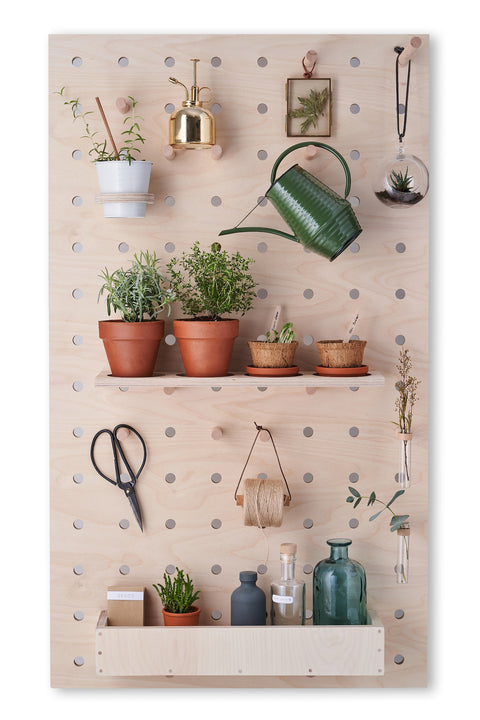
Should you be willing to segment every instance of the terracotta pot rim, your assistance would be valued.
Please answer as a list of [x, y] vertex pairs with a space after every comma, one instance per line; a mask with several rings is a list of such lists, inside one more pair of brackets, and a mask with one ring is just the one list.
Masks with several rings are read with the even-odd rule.
[[184, 613], [173, 613], [162, 608], [162, 612], [167, 615], [172, 617], [178, 617], [176, 616], [184, 617], [188, 617], [196, 615], [200, 613], [202, 609], [196, 606], [191, 606], [191, 611]]
[[182, 339], [202, 339], [231, 338], [236, 338], [239, 333], [239, 319], [232, 319], [216, 321], [202, 320], [186, 320], [180, 319], [173, 321], [173, 328], [175, 337]]
[[104, 340], [126, 340], [133, 341], [143, 339], [147, 339], [160, 340], [164, 336], [165, 324], [164, 320], [160, 319], [137, 322], [128, 322], [116, 319], [114, 320], [102, 320], [98, 321], [99, 337]]

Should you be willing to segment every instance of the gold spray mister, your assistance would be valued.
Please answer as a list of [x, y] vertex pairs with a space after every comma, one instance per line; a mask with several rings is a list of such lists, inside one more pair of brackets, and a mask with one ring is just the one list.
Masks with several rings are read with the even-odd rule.
[[181, 85], [185, 90], [186, 98], [182, 103], [182, 108], [173, 112], [170, 117], [169, 126], [169, 144], [175, 149], [198, 149], [211, 148], [215, 143], [215, 118], [209, 110], [203, 107], [203, 103], [199, 98], [201, 91], [205, 89], [212, 91], [208, 86], [198, 87], [196, 76], [198, 59], [192, 59], [193, 65], [193, 83], [189, 92], [187, 87], [175, 78], [170, 77], [169, 81], [174, 84]]

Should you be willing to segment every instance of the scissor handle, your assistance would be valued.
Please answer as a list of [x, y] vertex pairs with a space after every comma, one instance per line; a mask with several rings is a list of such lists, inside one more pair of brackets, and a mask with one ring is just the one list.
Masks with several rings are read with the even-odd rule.
[[[130, 477], [130, 483], [123, 483], [120, 478], [120, 474], [117, 475], [118, 479], [117, 484], [123, 489], [131, 483], [133, 486], [143, 470], [146, 460], [147, 455], [145, 442], [140, 434], [132, 426], [125, 424], [118, 424], [113, 431], [113, 435], [116, 447], [117, 447], [125, 467]], [[126, 457], [117, 435], [118, 431], [123, 428], [135, 434], [140, 441], [143, 449], [143, 460], [136, 474], [134, 474]]]
[[93, 465], [98, 474], [106, 480], [115, 485], [117, 485], [117, 480], [113, 480], [102, 472], [95, 461], [94, 454], [94, 449], [97, 439], [104, 433], [109, 435], [112, 446], [112, 450], [114, 461], [115, 475], [119, 480], [120, 476], [116, 446], [116, 440], [112, 432], [107, 429], [102, 429], [96, 433], [92, 441], [90, 449], [90, 457]]

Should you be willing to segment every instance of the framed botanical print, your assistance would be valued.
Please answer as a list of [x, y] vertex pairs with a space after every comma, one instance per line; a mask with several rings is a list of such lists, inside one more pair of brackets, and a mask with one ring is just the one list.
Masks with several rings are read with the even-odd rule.
[[327, 137], [331, 135], [331, 78], [293, 78], [287, 79], [286, 90], [287, 113], [286, 118], [286, 131], [287, 137]]

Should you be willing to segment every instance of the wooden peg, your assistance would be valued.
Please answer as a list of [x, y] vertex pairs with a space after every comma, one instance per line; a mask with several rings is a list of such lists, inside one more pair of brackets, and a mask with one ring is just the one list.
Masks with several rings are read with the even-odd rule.
[[221, 146], [217, 144], [216, 144], [212, 146], [211, 151], [211, 155], [213, 159], [217, 160], [221, 158], [223, 153], [223, 150]]
[[172, 160], [175, 158], [176, 154], [175, 150], [169, 145], [167, 145], [163, 147], [163, 153], [164, 157], [168, 160]]
[[307, 387], [306, 390], [306, 394], [307, 394], [311, 395], [315, 393], [317, 389], [314, 387]]
[[212, 429], [211, 434], [211, 438], [214, 440], [218, 440], [222, 438], [223, 434], [223, 430], [222, 428], [217, 426]]
[[422, 44], [421, 38], [417, 36], [411, 38], [409, 43], [400, 54], [398, 59], [398, 63], [400, 67], [406, 66], [415, 54]]
[[163, 390], [164, 394], [169, 395], [173, 394], [174, 393], [176, 388], [174, 387], [164, 387]]
[[122, 442], [126, 440], [130, 435], [130, 431], [126, 428], [122, 427], [117, 432], [117, 439]]
[[318, 149], [317, 147], [312, 145], [308, 145], [303, 149], [304, 156], [306, 160], [311, 160], [316, 157], [318, 153]]
[[116, 103], [115, 103], [117, 108], [122, 114], [126, 114], [131, 108], [131, 104], [127, 99], [123, 97], [120, 97], [116, 99]]
[[302, 63], [305, 73], [304, 77], [311, 77], [318, 58], [318, 53], [313, 50], [309, 50], [303, 59]]

